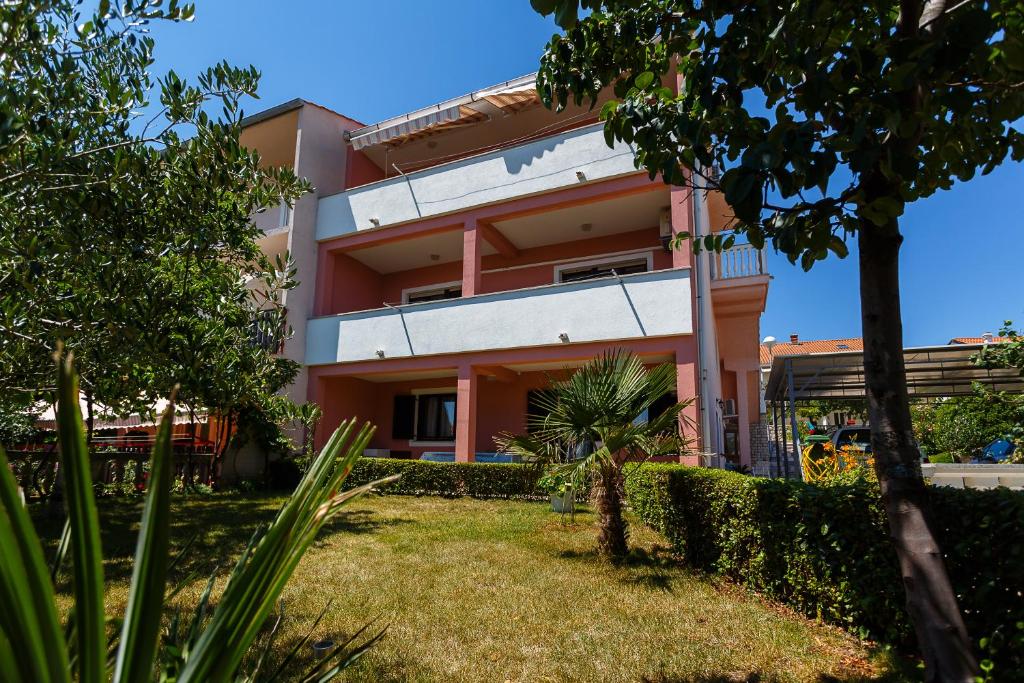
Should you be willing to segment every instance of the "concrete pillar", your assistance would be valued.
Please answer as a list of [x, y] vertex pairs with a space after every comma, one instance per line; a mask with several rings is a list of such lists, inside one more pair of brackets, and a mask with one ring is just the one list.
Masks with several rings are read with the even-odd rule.
[[331, 312], [334, 270], [334, 257], [332, 253], [322, 246], [318, 248], [317, 267], [315, 279], [315, 288], [313, 306], [313, 316], [319, 316], [327, 315]]
[[741, 465], [752, 466], [750, 434], [750, 420], [748, 380], [748, 370], [741, 369], [736, 371], [737, 393], [738, 446]]
[[693, 399], [692, 403], [680, 413], [680, 433], [688, 440], [691, 451], [699, 452], [702, 447], [700, 429], [701, 422], [700, 418], [698, 368], [695, 337], [691, 335], [680, 340], [675, 352], [675, 360], [677, 375], [676, 389], [677, 393], [677, 399], [681, 402]]
[[481, 292], [481, 261], [483, 238], [475, 219], [469, 219], [464, 223], [463, 240], [463, 273], [462, 296], [473, 296]]
[[458, 369], [455, 439], [455, 454], [457, 462], [475, 462], [478, 382], [479, 375], [471, 365], [463, 364]]
[[[670, 215], [673, 241], [678, 234], [685, 232], [692, 236], [696, 233], [693, 218], [693, 190], [674, 186], [670, 191]], [[686, 268], [691, 266], [693, 261], [693, 240], [682, 241], [673, 251], [672, 249], [672, 268]]]

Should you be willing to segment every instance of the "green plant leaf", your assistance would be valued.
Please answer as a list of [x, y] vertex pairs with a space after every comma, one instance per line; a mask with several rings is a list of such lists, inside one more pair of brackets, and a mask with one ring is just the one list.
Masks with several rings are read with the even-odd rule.
[[149, 484], [138, 537], [130, 589], [117, 655], [113, 681], [128, 683], [145, 680], [152, 674], [157, 647], [168, 569], [170, 512], [170, 495], [172, 484], [172, 466], [171, 433], [174, 415], [174, 403], [172, 399], [162, 418], [152, 452]]
[[[70, 670], [64, 638], [55, 609], [54, 594], [40, 543], [22, 502], [4, 450], [0, 446], [0, 549], [0, 605], [0, 639], [4, 640], [2, 647], [18, 655], [0, 667], [3, 680], [35, 681], [39, 680], [70, 681]], [[11, 671], [17, 671], [17, 676], [11, 676]]]
[[104, 683], [106, 679], [106, 646], [103, 574], [98, 516], [92, 490], [89, 457], [79, 403], [78, 381], [70, 355], [57, 359], [58, 381], [57, 421], [60, 444], [60, 463], [64, 476], [65, 497], [71, 528], [71, 553], [73, 564], [78, 679], [82, 683]]

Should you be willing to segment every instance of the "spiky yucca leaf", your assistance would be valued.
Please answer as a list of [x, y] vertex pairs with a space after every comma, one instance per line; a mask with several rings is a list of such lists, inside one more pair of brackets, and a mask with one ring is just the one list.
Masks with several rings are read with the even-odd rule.
[[372, 436], [374, 428], [367, 423], [358, 429], [354, 419], [343, 423], [314, 461], [292, 496], [284, 505], [273, 522], [256, 544], [247, 551], [232, 574], [209, 623], [195, 642], [188, 647], [185, 663], [177, 679], [179, 683], [229, 681], [233, 679], [242, 659], [269, 616], [291, 574], [321, 528], [337, 514], [343, 504], [373, 487], [388, 483], [396, 478], [391, 478], [345, 492], [340, 491], [341, 483], [349, 473]]
[[[256, 535], [236, 566], [208, 624], [202, 606], [192, 621], [183, 652], [184, 662], [156, 664], [158, 630], [167, 593], [171, 475], [171, 408], [164, 414], [157, 435], [125, 620], [106, 618], [103, 609], [103, 584], [98, 522], [78, 395], [78, 381], [69, 358], [58, 358], [58, 435], [68, 514], [67, 530], [74, 581], [75, 605], [63, 630], [57, 616], [53, 581], [4, 452], [0, 447], [0, 625], [0, 681], [70, 683], [74, 672], [79, 681], [137, 681], [178, 677], [178, 681], [235, 681], [242, 660], [296, 565], [322, 526], [338, 513], [344, 503], [372, 488], [395, 480], [396, 476], [342, 493], [340, 487], [374, 431], [369, 424], [357, 430], [355, 419], [342, 423], [266, 532]], [[315, 668], [316, 680], [326, 680], [357, 659], [384, 631], [360, 643], [348, 642]], [[171, 633], [178, 633], [178, 617], [172, 617]], [[121, 635], [107, 638], [107, 624]]]

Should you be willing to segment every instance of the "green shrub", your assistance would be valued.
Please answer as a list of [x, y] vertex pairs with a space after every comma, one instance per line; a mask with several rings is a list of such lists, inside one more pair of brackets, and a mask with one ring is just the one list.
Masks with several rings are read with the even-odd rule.
[[387, 494], [432, 495], [449, 497], [468, 496], [479, 498], [490, 498], [532, 500], [546, 499], [547, 495], [538, 488], [538, 481], [543, 472], [536, 466], [519, 464], [467, 463], [443, 463], [413, 460], [370, 458], [361, 458], [345, 482], [346, 486], [357, 486], [396, 474], [402, 475], [400, 480], [387, 488]]
[[[876, 483], [852, 475], [827, 485], [754, 478], [729, 472], [672, 465], [646, 465], [627, 480], [627, 498], [644, 523], [662, 532], [685, 562], [697, 569], [725, 576], [810, 615], [840, 625], [857, 634], [906, 648], [912, 644], [913, 631], [906, 614], [904, 593]], [[1024, 601], [1019, 593], [1024, 583], [1024, 495], [1004, 489], [986, 491], [933, 488], [931, 492], [936, 530], [968, 629], [998, 680], [1019, 680], [1024, 670]]]

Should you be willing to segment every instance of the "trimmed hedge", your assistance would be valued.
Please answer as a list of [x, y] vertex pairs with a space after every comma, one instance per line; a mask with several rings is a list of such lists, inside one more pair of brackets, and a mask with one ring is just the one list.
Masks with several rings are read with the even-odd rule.
[[[907, 617], [901, 579], [876, 484], [851, 477], [826, 486], [749, 477], [730, 472], [673, 465], [644, 465], [626, 481], [627, 497], [632, 508], [646, 524], [662, 532], [686, 564], [703, 571], [723, 575], [810, 615], [842, 626], [858, 634], [905, 648], [913, 646], [913, 631]], [[998, 680], [1024, 680], [1024, 504], [1024, 494], [1003, 489], [985, 491], [932, 488], [934, 524], [970, 635], [975, 639], [985, 667]]]
[[469, 496], [480, 498], [535, 500], [547, 499], [547, 495], [536, 486], [542, 473], [541, 469], [532, 465], [485, 463], [447, 463], [412, 460], [373, 458], [360, 458], [344, 485], [350, 488], [396, 474], [402, 474], [401, 479], [381, 490], [388, 494], [431, 495], [448, 497]]

